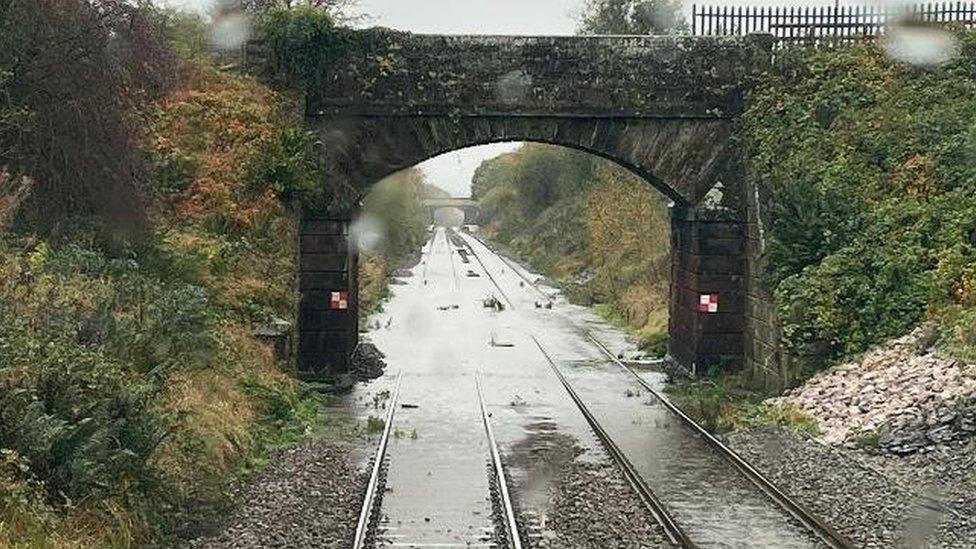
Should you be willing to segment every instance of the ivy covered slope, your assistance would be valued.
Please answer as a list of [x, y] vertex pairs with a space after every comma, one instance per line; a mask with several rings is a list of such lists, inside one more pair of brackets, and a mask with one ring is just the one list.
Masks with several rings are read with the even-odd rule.
[[976, 58], [976, 32], [959, 33], [960, 54], [946, 66], [923, 69], [893, 61], [873, 42], [835, 50], [784, 51], [783, 70], [763, 76], [748, 102], [742, 133], [754, 151], [753, 168], [768, 196], [766, 268], [775, 296], [789, 351], [814, 366], [857, 353], [929, 319], [940, 321], [943, 346], [962, 358], [976, 360]]
[[181, 62], [177, 85], [145, 113], [149, 129], [139, 141], [151, 167], [143, 192], [148, 213], [146, 235], [134, 240], [106, 239], [98, 223], [77, 222], [43, 234], [24, 220], [6, 233], [0, 228], [0, 547], [142, 547], [207, 523], [207, 510], [221, 507], [228, 478], [245, 470], [270, 447], [304, 435], [316, 412], [267, 345], [251, 338], [251, 326], [274, 315], [290, 319], [295, 305], [294, 266], [297, 220], [294, 204], [316, 194], [309, 135], [287, 124], [274, 93], [252, 80], [219, 72], [204, 61]]

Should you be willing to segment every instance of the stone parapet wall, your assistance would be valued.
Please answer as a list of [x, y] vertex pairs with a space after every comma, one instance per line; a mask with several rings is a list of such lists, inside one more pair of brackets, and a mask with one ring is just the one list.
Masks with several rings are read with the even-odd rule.
[[[747, 208], [741, 163], [731, 134], [752, 74], [769, 66], [772, 44], [769, 36], [727, 37], [530, 37], [417, 35], [383, 29], [347, 32], [338, 56], [306, 85], [307, 114], [322, 154], [323, 178], [332, 213], [350, 211], [373, 184], [391, 174], [444, 153], [477, 145], [508, 141], [531, 141], [573, 148], [606, 158], [634, 172], [674, 201], [670, 354], [684, 365], [704, 369], [747, 369], [758, 372], [773, 368], [778, 343], [771, 302], [763, 293], [757, 266], [761, 257], [755, 209]], [[355, 257], [325, 248], [350, 244], [338, 235], [303, 231], [302, 258], [301, 362], [304, 371], [353, 352], [357, 317], [322, 308], [327, 292], [356, 288]], [[700, 300], [713, 295], [718, 301], [717, 311], [700, 310]]]
[[769, 36], [727, 37], [649, 36], [607, 37], [533, 37], [420, 35], [381, 29], [350, 32], [341, 56], [309, 91], [309, 114], [315, 116], [341, 115], [478, 116], [505, 114], [515, 116], [604, 116], [688, 118], [729, 118], [741, 110], [742, 82], [758, 66], [769, 62], [771, 42]]

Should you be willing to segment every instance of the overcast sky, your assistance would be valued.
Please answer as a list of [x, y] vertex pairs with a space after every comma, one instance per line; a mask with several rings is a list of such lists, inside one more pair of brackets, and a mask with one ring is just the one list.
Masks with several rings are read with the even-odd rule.
[[[577, 25], [577, 16], [586, 0], [360, 0], [360, 10], [371, 17], [367, 24], [423, 33], [466, 34], [563, 35], [574, 33]], [[430, 182], [458, 196], [469, 196], [471, 175], [483, 160], [515, 149], [517, 144], [496, 144], [453, 152], [431, 160], [421, 165]], [[730, 0], [709, 2], [705, 0], [696, 3], [719, 5], [833, 5], [835, 0]], [[160, 0], [166, 4], [205, 11], [213, 0]], [[841, 0], [841, 4], [871, 4], [873, 0]], [[685, 0], [686, 12], [690, 10], [693, 0]]]

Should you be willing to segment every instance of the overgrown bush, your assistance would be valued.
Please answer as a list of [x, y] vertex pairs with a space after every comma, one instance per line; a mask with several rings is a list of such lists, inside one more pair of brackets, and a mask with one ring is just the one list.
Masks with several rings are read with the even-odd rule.
[[250, 337], [252, 323], [274, 316], [290, 318], [296, 305], [295, 276], [297, 209], [313, 198], [318, 180], [307, 134], [289, 124], [276, 95], [252, 79], [223, 73], [199, 59], [183, 64], [180, 84], [157, 103], [140, 144], [154, 169], [145, 187], [148, 210], [146, 236], [136, 244], [106, 246], [98, 219], [75, 220], [40, 234], [28, 218], [11, 233], [0, 232], [0, 546], [59, 547], [144, 547], [214, 520], [210, 511], [226, 504], [226, 482], [274, 445], [305, 436], [315, 418], [315, 399], [301, 391], [268, 346]]
[[347, 43], [345, 29], [336, 26], [333, 16], [328, 11], [305, 5], [294, 7], [277, 7], [269, 10], [262, 19], [262, 32], [269, 53], [267, 71], [271, 77], [286, 85], [300, 87], [313, 85], [321, 78], [327, 77], [328, 71], [336, 60], [343, 52]]
[[16, 176], [27, 175], [36, 183], [22, 213], [33, 227], [50, 229], [70, 218], [97, 215], [125, 233], [116, 236], [135, 238], [146, 223], [141, 190], [148, 176], [138, 145], [141, 133], [140, 108], [165, 93], [175, 80], [175, 59], [168, 48], [152, 8], [120, 0], [11, 0], [0, 14], [0, 167]]
[[762, 189], [767, 193], [767, 269], [771, 286], [775, 289], [788, 347], [792, 353], [827, 360], [856, 353], [889, 337], [899, 335], [947, 305], [972, 306], [976, 257], [976, 108], [976, 33], [960, 32], [961, 55], [944, 67], [914, 68], [888, 58], [879, 45], [868, 43], [827, 50], [798, 50], [786, 52], [777, 71], [764, 75], [749, 98], [743, 129], [754, 150], [753, 165]]

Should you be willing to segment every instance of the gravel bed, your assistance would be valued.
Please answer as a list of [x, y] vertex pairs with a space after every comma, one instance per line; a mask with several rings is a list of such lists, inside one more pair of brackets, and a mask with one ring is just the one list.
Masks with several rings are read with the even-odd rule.
[[[865, 456], [866, 461], [889, 476], [896, 479], [904, 486], [912, 486], [915, 491], [940, 502], [944, 509], [928, 515], [939, 521], [941, 547], [976, 547], [976, 438], [969, 441], [938, 445], [932, 451], [901, 457], [881, 454]], [[920, 509], [920, 514], [926, 515], [926, 509]]]
[[[870, 462], [863, 451], [829, 447], [782, 429], [761, 428], [722, 436], [726, 443], [782, 489], [849, 538], [858, 546], [866, 548], [957, 549], [976, 549], [976, 502], [970, 489], [968, 498], [956, 502], [931, 497], [937, 495], [914, 482], [911, 477], [893, 474], [893, 460], [906, 459], [893, 456], [882, 458], [885, 462]], [[897, 466], [918, 472], [925, 469], [903, 461]], [[965, 460], [960, 458], [951, 471], [965, 467]], [[922, 455], [912, 459], [923, 460]]]
[[564, 549], [574, 548], [585, 549], [644, 549], [672, 547], [654, 518], [643, 506], [628, 484], [621, 479], [622, 473], [615, 467], [607, 463], [585, 463], [573, 462], [568, 465], [559, 478], [547, 527], [556, 535], [542, 543], [540, 547]]
[[280, 455], [241, 495], [241, 504], [223, 531], [212, 538], [197, 540], [188, 545], [193, 549], [309, 548], [324, 549], [347, 549], [351, 547], [365, 486], [365, 475], [359, 474], [349, 462], [346, 452], [339, 446], [326, 443], [308, 443]]
[[[606, 459], [585, 461], [581, 459], [582, 451], [571, 437], [560, 433], [549, 433], [541, 444], [537, 439], [532, 447], [514, 449], [510, 457], [519, 466], [551, 478], [547, 495], [548, 507], [542, 522], [522, 526], [536, 535], [528, 546], [540, 549], [652, 549], [672, 547], [660, 526], [642, 504], [619, 470]], [[520, 488], [515, 487], [513, 496], [519, 508]]]

